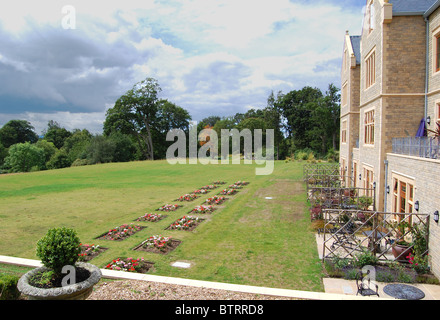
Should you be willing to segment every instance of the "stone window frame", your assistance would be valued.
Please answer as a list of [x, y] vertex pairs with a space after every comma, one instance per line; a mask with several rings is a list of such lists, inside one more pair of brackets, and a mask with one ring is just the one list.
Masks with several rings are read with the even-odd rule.
[[347, 142], [347, 120], [343, 120], [341, 124], [341, 142], [342, 144], [346, 144]]
[[[365, 164], [363, 164], [362, 167], [362, 187], [365, 189], [373, 189], [374, 181], [374, 177], [375, 175], [373, 166]], [[373, 191], [371, 190], [364, 190], [364, 195], [370, 197], [374, 196], [372, 195]]]
[[370, 146], [374, 146], [375, 142], [375, 117], [376, 113], [375, 112], [375, 108], [371, 108], [373, 109], [366, 110], [364, 113], [363, 125], [364, 129], [364, 145]]
[[348, 105], [349, 96], [348, 91], [348, 81], [347, 81], [343, 84], [341, 92], [341, 106], [344, 107]]
[[366, 57], [365, 60], [365, 89], [367, 89], [373, 86], [376, 82], [376, 48], [373, 48]]
[[[392, 183], [391, 187], [392, 205], [392, 212], [399, 213], [413, 213], [415, 200], [416, 185], [415, 178], [410, 177], [406, 175], [393, 171], [392, 172], [391, 179]], [[405, 205], [404, 212], [401, 212], [402, 206], [402, 195], [404, 191], [404, 207]], [[402, 215], [396, 215], [395, 219], [396, 218], [403, 219]], [[402, 187], [405, 183], [405, 189], [403, 192]]]
[[432, 66], [432, 71], [433, 75], [435, 75], [440, 74], [440, 26], [439, 26], [432, 31]]

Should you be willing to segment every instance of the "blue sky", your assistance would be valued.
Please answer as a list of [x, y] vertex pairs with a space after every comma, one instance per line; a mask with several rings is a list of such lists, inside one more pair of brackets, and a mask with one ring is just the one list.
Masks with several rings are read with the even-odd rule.
[[[25, 119], [31, 122], [39, 134], [51, 119], [70, 130], [86, 128], [95, 133], [101, 133], [106, 110], [112, 107], [116, 100], [137, 82], [149, 77], [157, 79], [162, 89], [161, 96], [188, 110], [195, 121], [211, 115], [227, 116], [253, 108], [263, 108], [270, 92], [298, 90], [307, 85], [325, 90], [330, 82], [340, 86], [340, 66], [345, 30], [353, 34], [360, 34], [365, 0], [327, 1], [275, 0], [268, 1], [251, 0], [132, 0], [118, 1], [52, 0], [38, 1], [19, 0], [14, 3], [0, 3], [0, 127], [12, 119]], [[73, 21], [66, 19], [74, 14], [75, 20], [74, 30], [63, 28], [63, 22], [72, 25]], [[74, 11], [61, 11], [68, 4]]]

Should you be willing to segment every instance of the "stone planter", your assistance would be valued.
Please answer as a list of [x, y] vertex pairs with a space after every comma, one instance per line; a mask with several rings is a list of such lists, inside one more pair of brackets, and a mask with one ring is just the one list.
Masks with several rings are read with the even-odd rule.
[[22, 276], [17, 283], [17, 287], [21, 293], [27, 296], [29, 300], [84, 300], [92, 293], [93, 287], [101, 278], [102, 274], [99, 268], [91, 264], [82, 262], [78, 262], [75, 266], [87, 269], [90, 273], [89, 278], [81, 282], [61, 287], [47, 289], [35, 287], [29, 284], [29, 279], [37, 273], [43, 270], [47, 270], [47, 267], [42, 267], [31, 270]]
[[406, 258], [409, 254], [413, 252], [413, 249], [405, 245], [401, 245], [397, 244], [396, 245], [392, 247], [392, 252], [394, 257], [399, 259], [399, 261], [404, 261], [408, 259]]

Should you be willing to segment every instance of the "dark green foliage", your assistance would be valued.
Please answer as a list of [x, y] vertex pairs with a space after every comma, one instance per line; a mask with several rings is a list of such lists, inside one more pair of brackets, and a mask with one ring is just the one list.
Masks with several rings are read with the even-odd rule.
[[38, 140], [38, 135], [34, 132], [34, 128], [27, 120], [11, 120], [3, 126], [0, 130], [0, 142], [6, 149], [13, 145], [19, 143], [23, 143], [27, 142], [34, 143]]
[[20, 293], [18, 289], [17, 288], [17, 283], [19, 279], [19, 277], [11, 275], [4, 274], [0, 274], [0, 300], [16, 300], [20, 297]]
[[57, 228], [49, 229], [46, 235], [37, 242], [36, 254], [41, 260], [44, 266], [52, 270], [57, 274], [61, 274], [62, 268], [67, 265], [74, 265], [77, 261], [81, 251], [80, 246], [80, 240], [74, 230], [63, 227], [61, 228]]
[[5, 159], [4, 167], [8, 169], [11, 172], [28, 172], [32, 169], [44, 167], [45, 155], [44, 150], [28, 142], [25, 143], [20, 143], [13, 145], [9, 148], [9, 155]]

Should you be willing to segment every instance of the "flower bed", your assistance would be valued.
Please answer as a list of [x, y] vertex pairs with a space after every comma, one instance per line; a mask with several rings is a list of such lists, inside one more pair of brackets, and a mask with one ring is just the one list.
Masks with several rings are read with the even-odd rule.
[[167, 216], [160, 214], [148, 213], [144, 215], [137, 218], [135, 221], [144, 221], [153, 222], [157, 222], [167, 217]]
[[232, 184], [227, 188], [234, 189], [242, 189], [243, 187], [242, 185], [236, 184]]
[[235, 185], [244, 186], [249, 184], [249, 182], [245, 181], [238, 181], [234, 183]]
[[207, 189], [198, 189], [194, 191], [193, 190], [193, 194], [205, 194], [211, 191]]
[[208, 214], [213, 212], [213, 211], [217, 209], [215, 208], [211, 205], [201, 205], [196, 207], [190, 211], [190, 213], [203, 214]]
[[222, 185], [226, 184], [226, 182], [217, 180], [217, 181], [212, 182], [213, 185]]
[[138, 246], [133, 250], [137, 250], [162, 254], [166, 254], [177, 248], [178, 245], [180, 245], [181, 241], [173, 239], [170, 237], [165, 237], [161, 235], [154, 235], [144, 241]]
[[199, 189], [206, 189], [210, 190], [218, 188], [218, 186], [216, 185], [213, 184], [209, 185], [203, 186]]
[[107, 250], [109, 248], [104, 248], [97, 245], [91, 244], [93, 245], [85, 244], [80, 244], [81, 250], [78, 261], [85, 262], [92, 260], [95, 257], [101, 253]]
[[167, 204], [155, 210], [158, 211], [164, 211], [166, 212], [175, 211], [179, 208], [183, 206], [180, 205], [174, 204]]
[[223, 196], [214, 196], [209, 198], [204, 202], [210, 205], [214, 204], [218, 205], [222, 203], [227, 200], [227, 198]]
[[185, 201], [192, 201], [198, 198], [198, 195], [197, 195], [193, 193], [194, 194], [187, 194], [183, 195], [177, 199], [175, 200], [178, 201], [182, 202]]
[[108, 264], [106, 265], [105, 269], [113, 270], [130, 272], [145, 273], [151, 269], [153, 267], [154, 263], [150, 262], [144, 260], [144, 258], [137, 259], [129, 258], [123, 259], [125, 258], [118, 258], [113, 260]]
[[112, 229], [111, 229], [106, 233], [97, 238], [100, 239], [116, 241], [121, 241], [127, 238], [146, 227], [141, 226], [133, 224], [125, 224]]
[[173, 230], [179, 230], [192, 231], [204, 220], [197, 217], [191, 216], [185, 216], [177, 220], [166, 229]]
[[237, 193], [239, 191], [235, 189], [224, 189], [218, 193], [220, 194], [218, 195], [233, 195]]

